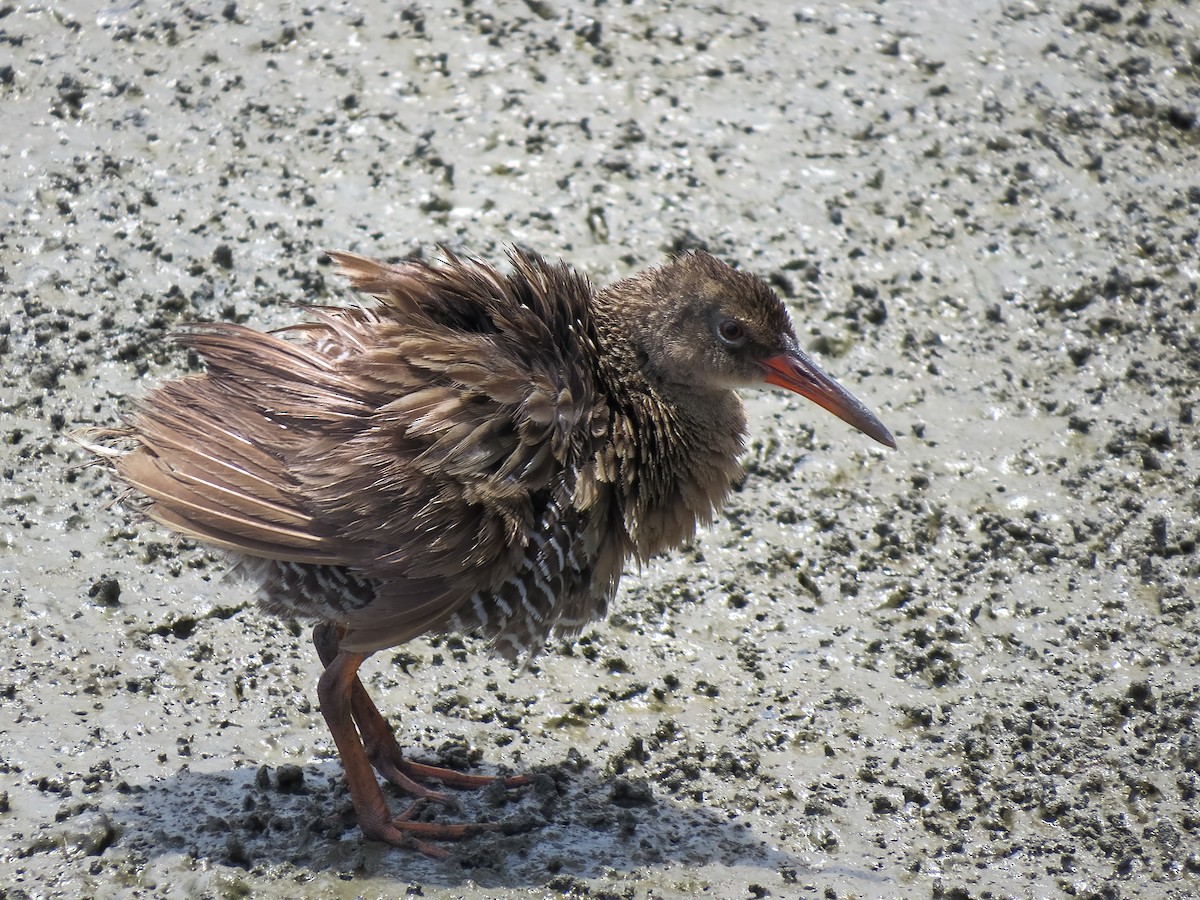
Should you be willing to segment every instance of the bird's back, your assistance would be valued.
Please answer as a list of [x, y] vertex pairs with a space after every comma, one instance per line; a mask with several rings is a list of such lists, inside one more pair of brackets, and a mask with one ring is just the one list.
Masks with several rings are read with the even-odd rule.
[[377, 306], [315, 309], [311, 320], [275, 336], [224, 323], [196, 327], [179, 339], [205, 359], [207, 371], [163, 385], [140, 403], [127, 433], [135, 447], [114, 462], [123, 479], [149, 497], [148, 514], [177, 531], [234, 552], [248, 572], [262, 578], [261, 600], [274, 609], [336, 622], [348, 629], [342, 647], [373, 651], [443, 627], [483, 632], [508, 657], [535, 650], [554, 630], [575, 630], [601, 610], [614, 590], [625, 550], [605, 543], [615, 514], [610, 490], [591, 473], [585, 489], [579, 479], [610, 430], [611, 406], [596, 380], [591, 284], [567, 268], [515, 251], [511, 275], [453, 257], [442, 267], [409, 262], [392, 266], [344, 253], [331, 254], [355, 287], [378, 298]]

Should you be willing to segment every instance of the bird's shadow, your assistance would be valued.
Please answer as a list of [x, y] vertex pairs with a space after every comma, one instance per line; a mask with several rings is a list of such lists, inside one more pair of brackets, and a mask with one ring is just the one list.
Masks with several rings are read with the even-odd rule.
[[[133, 788], [110, 812], [118, 845], [145, 859], [181, 853], [218, 865], [254, 869], [281, 865], [316, 871], [335, 871], [446, 886], [472, 882], [485, 887], [525, 887], [673, 865], [725, 864], [780, 872], [805, 867], [799, 860], [769, 847], [745, 822], [723, 810], [672, 798], [663, 787], [635, 777], [605, 775], [569, 763], [543, 768], [533, 784], [518, 789], [453, 792], [463, 805], [461, 813], [439, 808], [421, 810], [438, 821], [493, 821], [502, 827], [444, 847], [452, 854], [443, 861], [364, 839], [356, 826], [339, 763], [327, 762], [274, 770], [243, 768], [204, 774], [186, 769], [145, 787]], [[405, 808], [405, 798], [393, 794], [388, 798], [395, 812]]]

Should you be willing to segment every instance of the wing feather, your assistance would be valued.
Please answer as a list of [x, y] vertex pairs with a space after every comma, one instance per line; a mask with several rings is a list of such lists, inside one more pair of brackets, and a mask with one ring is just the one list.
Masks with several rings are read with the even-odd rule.
[[511, 275], [451, 255], [447, 265], [387, 264], [345, 252], [329, 253], [354, 288], [376, 298], [377, 306], [314, 309], [308, 321], [272, 335], [221, 322], [197, 327], [179, 338], [204, 358], [207, 373], [166, 384], [141, 403], [130, 426], [137, 447], [114, 462], [122, 477], [149, 497], [148, 515], [189, 536], [251, 557], [347, 567], [377, 584], [374, 601], [345, 614], [347, 647], [394, 644], [444, 623], [472, 594], [502, 582], [518, 571], [549, 497], [569, 498], [609, 414], [582, 359], [590, 358], [589, 283], [566, 268], [513, 250]]

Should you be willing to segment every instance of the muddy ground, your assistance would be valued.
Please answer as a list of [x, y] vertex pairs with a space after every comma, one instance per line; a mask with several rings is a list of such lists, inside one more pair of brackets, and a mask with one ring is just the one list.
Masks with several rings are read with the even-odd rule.
[[[1200, 227], [1200, 7], [1194, 2], [902, 2], [717, 5], [553, 2], [293, 5], [198, 2], [0, 4], [0, 597], [0, 897], [455, 897], [1182, 898], [1200, 895], [1200, 480], [1197, 232]], [[571, 261], [601, 283], [699, 245], [764, 276], [790, 301], [805, 345], [894, 428], [900, 448], [888, 453], [803, 401], [771, 392], [748, 397], [754, 432], [745, 481], [725, 515], [690, 546], [627, 578], [612, 616], [518, 673], [461, 639], [415, 642], [368, 664], [369, 686], [414, 756], [474, 769], [542, 772], [532, 789], [463, 797], [463, 817], [508, 822], [513, 833], [468, 840], [444, 863], [365, 841], [356, 832], [331, 740], [314, 702], [318, 664], [302, 626], [260, 615], [219, 558], [139, 521], [65, 436], [72, 428], [117, 422], [132, 398], [193, 365], [165, 336], [189, 319], [227, 319], [269, 328], [297, 320], [293, 302], [338, 302], [346, 295], [319, 251], [332, 246], [398, 258], [441, 243], [498, 260], [510, 241]]]

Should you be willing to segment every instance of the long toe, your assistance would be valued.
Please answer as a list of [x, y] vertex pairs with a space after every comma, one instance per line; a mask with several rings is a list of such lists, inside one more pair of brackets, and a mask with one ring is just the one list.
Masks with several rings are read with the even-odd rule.
[[409, 779], [436, 779], [444, 785], [461, 789], [479, 790], [489, 787], [499, 781], [506, 787], [520, 787], [532, 783], [532, 776], [525, 774], [513, 776], [490, 776], [465, 774], [452, 769], [424, 764], [405, 759], [401, 763], [400, 768]]
[[413, 848], [432, 858], [444, 859], [449, 855], [449, 851], [430, 841], [450, 842], [464, 840], [485, 832], [498, 830], [502, 827], [495, 823], [442, 823], [413, 821], [406, 817], [412, 813], [412, 807], [403, 814], [385, 823], [359, 823], [366, 837], [403, 848]]
[[402, 761], [398, 767], [389, 758], [374, 762], [375, 770], [379, 775], [416, 800], [401, 818], [409, 816], [418, 808], [426, 802], [437, 803], [457, 814], [464, 812], [461, 803], [455, 796], [425, 786], [407, 775], [401, 768], [406, 763]]

